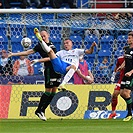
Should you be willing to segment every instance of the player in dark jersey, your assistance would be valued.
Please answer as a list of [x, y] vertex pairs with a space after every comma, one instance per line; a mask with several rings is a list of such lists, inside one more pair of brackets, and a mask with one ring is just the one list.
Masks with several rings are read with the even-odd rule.
[[127, 109], [128, 111], [127, 116], [122, 120], [125, 121], [130, 121], [132, 118], [132, 99], [130, 95], [132, 90], [133, 90], [133, 32], [129, 32], [127, 42], [129, 45], [130, 46], [125, 49], [124, 59], [125, 57], [125, 74], [121, 82], [121, 87], [120, 94], [121, 96], [125, 101], [127, 105]]
[[[56, 73], [54, 70], [50, 60], [44, 63], [45, 69], [44, 73], [45, 79], [45, 92], [41, 97], [37, 110], [35, 112], [36, 115], [41, 119], [45, 121], [46, 120], [47, 120], [45, 116], [45, 110], [48, 106], [50, 103], [52, 99], [56, 93], [57, 88], [60, 84], [61, 80], [61, 75]], [[29, 50], [17, 53], [9, 53], [8, 57], [15, 56], [25, 55], [29, 55], [37, 52], [41, 55], [42, 58], [46, 58], [46, 61], [48, 56], [47, 54], [42, 48], [39, 42], [38, 45], [36, 45], [33, 49], [29, 49]], [[55, 53], [56, 51], [56, 49], [52, 42], [49, 41], [49, 34], [45, 31], [41, 31], [40, 33], [42, 38], [45, 43], [52, 48]]]
[[117, 68], [119, 68], [122, 64], [124, 61], [124, 56], [119, 56], [121, 57], [118, 57], [115, 69], [114, 70], [112, 78], [111, 76], [111, 81], [114, 82], [115, 77], [116, 73], [120, 73], [119, 74], [118, 82], [117, 82], [115, 87], [114, 90], [112, 97], [111, 105], [112, 107], [112, 112], [109, 116], [109, 119], [111, 119], [115, 117], [116, 115], [116, 110], [115, 112], [118, 101], [118, 96], [120, 93], [120, 87], [121, 81], [124, 76], [124, 68], [119, 71], [121, 72], [117, 72]]

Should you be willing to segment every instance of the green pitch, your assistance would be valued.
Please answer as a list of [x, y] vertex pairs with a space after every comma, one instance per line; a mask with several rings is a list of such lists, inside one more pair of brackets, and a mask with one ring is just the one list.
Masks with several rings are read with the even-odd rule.
[[65, 120], [67, 119], [61, 120], [50, 120], [46, 121], [38, 120], [17, 120], [11, 120], [7, 119], [9, 120], [0, 120], [0, 133], [133, 133], [133, 120], [132, 120], [128, 122], [124, 122], [121, 120]]

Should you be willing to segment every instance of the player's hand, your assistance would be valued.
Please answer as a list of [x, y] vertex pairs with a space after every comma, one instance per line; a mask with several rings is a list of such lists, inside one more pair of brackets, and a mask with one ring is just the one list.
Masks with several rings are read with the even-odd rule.
[[130, 77], [132, 74], [131, 70], [130, 72], [125, 73], [126, 78], [127, 77]]
[[97, 48], [97, 46], [96, 42], [93, 42], [91, 46], [92, 47], [96, 46]]
[[121, 66], [117, 68], [116, 71], [116, 72], [120, 72], [122, 70]]
[[37, 59], [35, 59], [31, 61], [31, 66], [32, 66], [40, 60]]
[[13, 55], [13, 53], [11, 52], [8, 53], [8, 58], [12, 57]]

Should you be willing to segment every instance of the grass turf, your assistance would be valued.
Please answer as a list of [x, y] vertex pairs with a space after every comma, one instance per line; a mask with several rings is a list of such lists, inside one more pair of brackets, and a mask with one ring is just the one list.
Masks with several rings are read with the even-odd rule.
[[3, 120], [0, 120], [0, 133], [133, 133], [133, 122], [132, 120], [128, 122], [124, 122], [121, 120], [88, 120], [65, 120], [67, 119], [59, 120], [51, 120], [51, 119], [47, 121], [37, 120], [26, 120], [18, 119], [16, 120], [7, 119]]

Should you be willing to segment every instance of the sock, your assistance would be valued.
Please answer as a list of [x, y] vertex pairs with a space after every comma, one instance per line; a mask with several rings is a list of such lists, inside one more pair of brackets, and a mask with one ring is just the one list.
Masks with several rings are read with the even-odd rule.
[[127, 108], [128, 112], [127, 116], [131, 116], [132, 114], [132, 101], [131, 97], [127, 98], [125, 100], [127, 104]]
[[52, 92], [51, 94], [43, 106], [42, 111], [45, 112], [45, 110], [48, 106], [52, 100], [54, 96], [56, 93]]
[[68, 82], [71, 78], [75, 72], [75, 70], [71, 68], [66, 74], [64, 77], [63, 82], [62, 80], [62, 84], [64, 84], [68, 83]]
[[46, 103], [51, 93], [50, 92], [46, 92], [41, 96], [40, 101], [38, 107], [36, 111], [39, 112], [41, 112], [44, 104]]
[[112, 110], [113, 112], [117, 109], [116, 108], [118, 102], [118, 98], [116, 97], [112, 97]]
[[40, 43], [42, 48], [45, 52], [49, 53], [51, 49], [43, 40], [41, 43]]

